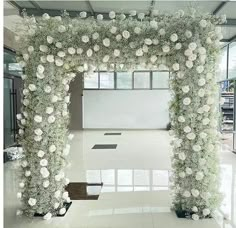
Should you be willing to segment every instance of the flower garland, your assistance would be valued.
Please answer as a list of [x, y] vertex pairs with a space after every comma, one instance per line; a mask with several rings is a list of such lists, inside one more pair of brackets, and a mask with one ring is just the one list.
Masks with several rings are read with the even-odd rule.
[[[21, 162], [22, 170], [21, 180], [19, 184], [20, 190], [17, 197], [22, 199], [22, 209], [16, 213], [32, 216], [36, 213], [44, 214], [44, 219], [48, 219], [57, 214], [65, 214], [64, 202], [71, 202], [68, 193], [64, 190], [69, 181], [65, 176], [64, 170], [67, 164], [66, 159], [70, 149], [67, 136], [67, 127], [69, 119], [68, 105], [70, 101], [69, 85], [78, 72], [88, 76], [96, 69], [100, 69], [133, 70], [138, 65], [151, 69], [163, 68], [167, 67], [172, 71], [170, 85], [174, 95], [170, 106], [173, 140], [172, 176], [173, 206], [175, 210], [185, 211], [195, 220], [209, 216], [219, 206], [220, 196], [218, 191], [219, 165], [217, 154], [217, 89], [215, 75], [215, 63], [219, 50], [219, 41], [222, 37], [220, 29], [216, 24], [225, 23], [225, 17], [220, 17], [209, 15], [199, 15], [194, 11], [187, 15], [181, 10], [174, 15], [158, 14], [155, 10], [150, 17], [132, 10], [128, 18], [123, 14], [118, 15], [113, 11], [109, 13], [110, 20], [103, 21], [103, 15], [97, 15], [96, 19], [87, 16], [86, 12], [81, 12], [79, 17], [71, 19], [66, 12], [62, 16], [50, 17], [47, 13], [37, 20], [33, 17], [24, 17], [25, 29], [20, 29], [20, 35], [15, 38], [19, 41], [20, 51], [18, 60], [25, 69], [25, 74], [21, 77], [24, 81], [22, 114], [16, 115], [20, 125], [19, 140], [24, 149], [25, 157]], [[73, 136], [69, 135], [70, 141]]]

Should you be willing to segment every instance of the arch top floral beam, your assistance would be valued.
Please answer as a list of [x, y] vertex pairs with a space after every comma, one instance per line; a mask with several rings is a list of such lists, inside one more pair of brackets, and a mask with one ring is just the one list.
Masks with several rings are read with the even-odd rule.
[[22, 199], [22, 208], [17, 214], [23, 213], [31, 216], [37, 213], [43, 214], [46, 220], [57, 214], [65, 214], [65, 203], [70, 201], [68, 194], [65, 190], [65, 186], [69, 183], [64, 171], [67, 163], [66, 157], [69, 153], [68, 134], [67, 127], [69, 120], [68, 105], [70, 101], [69, 85], [78, 72], [87, 75], [100, 68], [122, 70], [133, 70], [139, 65], [151, 69], [167, 66], [171, 72], [170, 88], [173, 93], [170, 109], [173, 138], [172, 176], [173, 208], [196, 220], [210, 216], [218, 206], [221, 198], [218, 190], [219, 180], [219, 165], [217, 152], [218, 148], [217, 117], [217, 88], [215, 74], [215, 64], [219, 51], [219, 42], [222, 38], [220, 29], [217, 25], [225, 22], [225, 16], [200, 15], [192, 9], [189, 14], [179, 11], [174, 15], [160, 15], [155, 13], [148, 17], [143, 14], [136, 16], [136, 12], [132, 11], [127, 19], [124, 14], [117, 15], [113, 12], [109, 12], [110, 20], [103, 21], [102, 16], [86, 18], [86, 13], [82, 12], [78, 18], [71, 19], [65, 12], [63, 16], [51, 17], [46, 13], [40, 18], [24, 16], [24, 27], [19, 29], [19, 34], [16, 38], [20, 47], [18, 61], [25, 69], [25, 74], [21, 77], [24, 81], [22, 113], [17, 116], [20, 125], [19, 140], [23, 148], [25, 156], [22, 162], [22, 172], [19, 188], [18, 197]]

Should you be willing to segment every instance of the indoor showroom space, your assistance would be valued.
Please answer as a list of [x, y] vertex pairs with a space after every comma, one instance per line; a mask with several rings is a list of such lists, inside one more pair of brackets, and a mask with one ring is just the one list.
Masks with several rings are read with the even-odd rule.
[[2, 227], [9, 228], [236, 228], [236, 1], [208, 0], [179, 1], [139, 0], [90, 0], [58, 1], [40, 0], [4, 1], [2, 3], [2, 32], [3, 38], [2, 53], [3, 90], [2, 97], [3, 133], [2, 142], [3, 154], [1, 163], [3, 172], [0, 184], [2, 188]]

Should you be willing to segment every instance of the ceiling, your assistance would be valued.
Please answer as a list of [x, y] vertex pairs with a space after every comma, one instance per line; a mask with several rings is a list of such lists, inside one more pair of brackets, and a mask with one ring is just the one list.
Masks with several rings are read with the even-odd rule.
[[135, 10], [141, 12], [149, 13], [153, 10], [157, 10], [162, 13], [167, 12], [172, 13], [180, 9], [186, 10], [190, 7], [193, 7], [197, 9], [202, 12], [209, 12], [218, 15], [222, 14], [226, 14], [228, 21], [226, 25], [222, 26], [223, 33], [224, 39], [221, 41], [228, 42], [236, 39], [236, 0], [232, 1], [219, 1], [221, 0], [209, 1], [202, 0], [194, 1], [180, 1], [178, 0], [174, 1], [144, 0], [140, 1], [134, 0], [125, 1], [125, 0], [116, 1], [112, 0], [101, 1], [79, 0], [70, 1], [62, 0], [58, 1], [25, 0], [23, 1], [4, 1], [4, 26], [14, 31], [15, 22], [17, 21], [19, 23], [21, 19], [19, 13], [24, 9], [26, 9], [28, 14], [32, 14], [36, 16], [39, 16], [46, 12], [53, 16], [61, 14], [62, 10], [67, 10], [71, 16], [76, 16], [82, 11], [87, 11], [89, 15], [96, 15], [100, 13], [103, 13], [105, 17], [112, 10], [116, 12], [128, 13], [131, 10]]

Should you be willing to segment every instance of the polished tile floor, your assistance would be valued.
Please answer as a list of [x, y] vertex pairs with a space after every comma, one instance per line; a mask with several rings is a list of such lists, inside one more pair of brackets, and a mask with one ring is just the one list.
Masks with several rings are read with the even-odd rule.
[[[221, 158], [221, 164], [222, 184], [221, 191], [226, 195], [220, 211], [217, 215], [215, 219], [208, 219], [195, 222], [191, 220], [183, 219], [177, 219], [174, 213], [170, 211], [171, 202], [168, 185], [168, 177], [170, 173], [170, 139], [167, 131], [154, 130], [132, 131], [120, 131], [122, 135], [104, 135], [105, 132], [115, 132], [113, 131], [87, 131], [74, 132], [75, 136], [71, 144], [71, 152], [69, 156], [70, 166], [67, 172], [71, 182], [103, 182], [104, 184], [101, 195], [98, 200], [89, 201], [89, 200], [74, 201], [71, 207], [65, 217], [59, 217], [46, 221], [39, 218], [29, 218], [16, 216], [16, 209], [20, 206], [16, 199], [17, 183], [17, 172], [18, 162], [9, 162], [4, 165], [5, 174], [4, 179], [5, 198], [4, 207], [5, 214], [4, 219], [5, 228], [41, 228], [45, 227], [56, 228], [149, 228], [231, 228], [236, 227], [236, 155], [231, 152], [228, 145], [222, 145]], [[91, 149], [96, 144], [117, 144], [117, 149]], [[224, 220], [222, 214], [228, 219]]]

